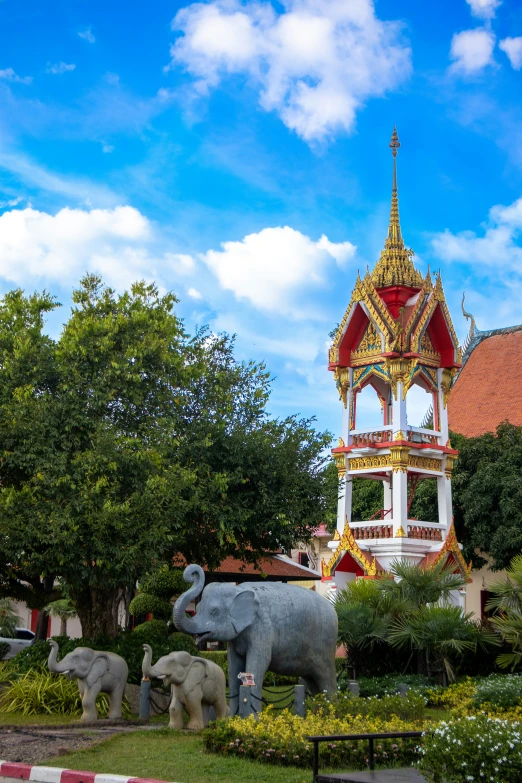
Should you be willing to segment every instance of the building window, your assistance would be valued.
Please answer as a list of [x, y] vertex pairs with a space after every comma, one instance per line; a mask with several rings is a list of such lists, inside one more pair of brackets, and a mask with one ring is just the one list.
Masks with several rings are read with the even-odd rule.
[[299, 552], [298, 555], [299, 560], [298, 558], [299, 565], [309, 568], [310, 567], [309, 562], [309, 557], [307, 553], [305, 552]]

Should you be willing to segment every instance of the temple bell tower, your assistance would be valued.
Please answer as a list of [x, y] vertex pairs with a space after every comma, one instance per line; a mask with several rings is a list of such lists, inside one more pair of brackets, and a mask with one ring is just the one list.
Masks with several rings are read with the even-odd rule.
[[[407, 559], [411, 562], [429, 564], [449, 556], [460, 570], [468, 574], [469, 569], [462, 557], [453, 526], [451, 481], [453, 465], [458, 455], [449, 441], [447, 401], [452, 379], [461, 365], [461, 354], [445, 298], [439, 273], [433, 282], [429, 270], [424, 277], [413, 265], [413, 252], [405, 247], [400, 226], [397, 181], [397, 154], [400, 144], [395, 128], [390, 143], [393, 167], [390, 220], [383, 250], [373, 270], [362, 279], [358, 274], [349, 304], [329, 350], [329, 369], [333, 372], [342, 408], [342, 427], [338, 445], [333, 451], [342, 487], [338, 503], [337, 530], [330, 547], [332, 552], [329, 562], [323, 562], [323, 581], [334, 581], [337, 588], [358, 576], [372, 577], [387, 571], [395, 559]], [[359, 478], [380, 482], [382, 486], [382, 510], [371, 519], [357, 522], [352, 521], [352, 483]], [[409, 510], [417, 482], [429, 479], [437, 482], [438, 520], [418, 520], [410, 517]], [[408, 393], [417, 384], [432, 397], [433, 429], [408, 424]], [[361, 389], [371, 386], [381, 403], [382, 424], [372, 429], [358, 427], [357, 402]]]

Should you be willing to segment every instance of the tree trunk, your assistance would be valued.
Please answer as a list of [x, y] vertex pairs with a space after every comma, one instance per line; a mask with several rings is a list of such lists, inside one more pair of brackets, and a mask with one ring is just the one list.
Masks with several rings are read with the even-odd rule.
[[102, 636], [114, 638], [118, 631], [118, 603], [121, 594], [119, 588], [105, 589], [94, 587], [90, 587], [71, 596], [74, 602], [81, 625], [83, 637], [93, 639]]
[[47, 614], [43, 608], [38, 611], [38, 615], [35, 632], [35, 640], [46, 640], [47, 636], [47, 631], [49, 618]]
[[60, 636], [66, 636], [67, 634], [67, 620], [65, 617], [61, 617], [63, 618], [60, 618]]

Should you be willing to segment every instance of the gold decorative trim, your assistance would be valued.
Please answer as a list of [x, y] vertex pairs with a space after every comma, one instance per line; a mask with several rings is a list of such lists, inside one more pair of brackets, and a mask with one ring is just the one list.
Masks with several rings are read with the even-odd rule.
[[334, 460], [336, 465], [339, 478], [344, 476], [346, 473], [346, 462], [345, 453], [338, 453], [334, 455]]
[[408, 463], [410, 467], [436, 471], [441, 473], [442, 467], [442, 461], [438, 459], [414, 455], [409, 457]]
[[401, 538], [406, 537], [405, 531], [404, 530], [402, 526], [399, 526], [395, 535], [395, 538]]
[[334, 373], [334, 378], [339, 393], [339, 397], [346, 409], [347, 406], [347, 396], [350, 385], [350, 370], [346, 367], [336, 367]]
[[383, 455], [367, 456], [348, 459], [349, 471], [356, 470], [382, 468], [390, 467], [392, 463], [390, 454]]
[[345, 447], [345, 443], [343, 438], [341, 437], [339, 437], [338, 443], [338, 447]]
[[393, 472], [407, 472], [408, 469], [410, 446], [400, 445], [392, 445], [390, 448], [391, 463]]
[[441, 384], [440, 384], [443, 395], [443, 403], [445, 409], [449, 398], [449, 394], [452, 386], [453, 379], [458, 369], [454, 368], [448, 369], [446, 368], [442, 370]]
[[323, 577], [329, 577], [344, 554], [348, 552], [360, 566], [364, 570], [367, 575], [376, 575], [377, 571], [377, 562], [375, 556], [372, 562], [365, 553], [361, 550], [354, 537], [348, 522], [346, 519], [345, 527], [337, 548], [328, 562], [329, 563], [322, 563], [322, 573]]
[[472, 562], [466, 564], [458, 543], [453, 520], [450, 529], [441, 549], [434, 560], [433, 565], [437, 565], [451, 553], [457, 561], [459, 567], [464, 575], [465, 575], [468, 579], [472, 568]]
[[339, 541], [341, 536], [340, 535], [339, 531], [336, 529], [333, 536], [333, 541]]
[[382, 343], [380, 334], [371, 321], [370, 321], [364, 334], [356, 350], [351, 352], [351, 362], [372, 357], [379, 356], [382, 352]]
[[447, 479], [451, 479], [453, 470], [454, 464], [458, 456], [446, 454], [445, 474]]

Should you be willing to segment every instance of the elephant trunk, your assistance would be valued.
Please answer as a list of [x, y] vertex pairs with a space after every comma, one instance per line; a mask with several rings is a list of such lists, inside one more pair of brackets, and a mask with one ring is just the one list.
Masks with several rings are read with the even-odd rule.
[[65, 674], [69, 671], [57, 660], [58, 650], [58, 646], [57, 642], [53, 640], [49, 640], [49, 642], [51, 649], [48, 659], [48, 668], [51, 673], [58, 673]]
[[201, 593], [203, 589], [205, 581], [205, 576], [202, 568], [198, 565], [192, 564], [185, 569], [183, 577], [186, 582], [194, 583], [192, 587], [180, 596], [175, 603], [173, 612], [174, 624], [178, 630], [190, 634], [196, 634], [196, 624], [193, 618], [187, 617], [185, 613], [186, 609], [190, 602], [198, 597]]

